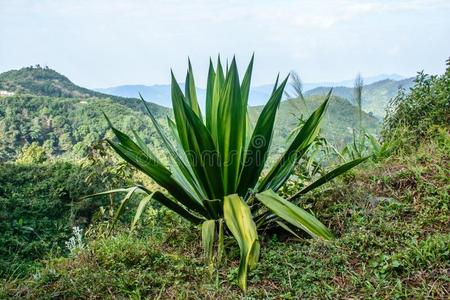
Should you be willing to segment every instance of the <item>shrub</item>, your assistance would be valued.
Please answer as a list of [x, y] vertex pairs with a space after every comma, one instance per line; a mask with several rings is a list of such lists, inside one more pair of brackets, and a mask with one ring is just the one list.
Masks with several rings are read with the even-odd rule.
[[[246, 289], [247, 270], [255, 267], [259, 257], [260, 246], [257, 231], [272, 226], [279, 226], [293, 233], [288, 225], [299, 228], [316, 238], [331, 239], [334, 235], [311, 214], [294, 204], [294, 200], [303, 194], [320, 186], [365, 160], [361, 158], [340, 166], [303, 189], [287, 200], [275, 193], [288, 180], [299, 160], [303, 157], [318, 135], [320, 123], [329, 103], [331, 90], [325, 100], [311, 115], [292, 139], [287, 149], [267, 173], [263, 173], [273, 134], [275, 119], [287, 79], [280, 84], [276, 81], [271, 97], [259, 116], [253, 131], [249, 129], [247, 107], [253, 63], [252, 58], [241, 83], [239, 77], [235, 58], [224, 72], [219, 59], [216, 70], [210, 63], [206, 96], [206, 113], [204, 118], [198, 103], [192, 68], [189, 62], [184, 95], [172, 73], [172, 98], [175, 120], [168, 119], [168, 124], [171, 129], [170, 139], [162, 130], [151, 111], [147, 109], [168, 153], [170, 167], [165, 166], [144, 142], [138, 134], [134, 133], [135, 141], [109, 123], [119, 142], [109, 141], [114, 150], [125, 160], [150, 177], [168, 192], [170, 197], [140, 185], [127, 189], [115, 190], [109, 192], [128, 192], [117, 212], [117, 217], [135, 192], [147, 194], [138, 207], [132, 228], [149, 200], [154, 199], [193, 223], [202, 226], [202, 242], [206, 258], [212, 265], [214, 245], [217, 241], [217, 262], [222, 257], [224, 234], [231, 234], [237, 241], [240, 249], [239, 284], [242, 289]], [[175, 147], [171, 141], [177, 142]]]
[[[98, 210], [99, 206], [105, 204], [100, 201], [88, 201], [79, 199], [85, 195], [109, 187], [103, 181], [103, 176], [92, 176], [95, 171], [95, 167], [84, 167], [74, 163], [58, 161], [41, 164], [30, 163], [26, 164], [0, 163], [0, 277], [23, 275], [33, 267], [35, 261], [46, 256], [63, 254], [67, 250], [64, 245], [71, 235], [71, 227], [77, 225], [84, 227], [91, 222], [92, 217]], [[122, 179], [115, 182], [125, 184], [126, 180]], [[86, 179], [90, 175], [89, 185], [86, 184]]]
[[408, 144], [417, 146], [422, 139], [426, 138], [430, 129], [434, 126], [448, 126], [450, 123], [450, 59], [448, 59], [445, 73], [439, 76], [435, 75], [428, 75], [423, 72], [418, 73], [414, 86], [408, 94], [401, 90], [397, 96], [391, 101], [387, 109], [387, 113], [384, 121], [382, 133], [384, 140], [401, 140]]

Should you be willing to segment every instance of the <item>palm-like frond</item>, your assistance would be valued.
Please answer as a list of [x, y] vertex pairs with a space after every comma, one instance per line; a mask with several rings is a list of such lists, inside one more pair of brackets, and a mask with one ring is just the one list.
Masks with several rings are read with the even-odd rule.
[[[255, 127], [250, 129], [247, 109], [253, 64], [253, 56], [241, 82], [234, 57], [224, 73], [219, 57], [215, 70], [210, 61], [207, 81], [206, 100], [206, 109], [204, 117], [198, 103], [192, 65], [189, 61], [184, 94], [173, 75], [171, 89], [174, 120], [168, 119], [171, 139], [163, 130], [144, 101], [145, 106], [168, 154], [169, 166], [165, 165], [155, 156], [138, 135], [134, 134], [135, 141], [109, 123], [118, 140], [108, 142], [122, 158], [150, 177], [169, 193], [152, 192], [141, 186], [119, 192], [128, 192], [121, 206], [126, 204], [136, 190], [150, 195], [143, 199], [138, 208], [137, 215], [133, 221], [133, 228], [146, 205], [152, 198], [195, 224], [202, 224], [203, 247], [208, 261], [212, 261], [213, 246], [217, 236], [219, 262], [223, 251], [223, 232], [230, 232], [238, 242], [241, 252], [241, 261], [239, 269], [239, 283], [242, 288], [246, 288], [247, 269], [255, 266], [259, 256], [259, 246], [257, 230], [267, 222], [275, 221], [287, 230], [291, 230], [282, 220], [305, 231], [313, 236], [328, 239], [332, 238], [331, 232], [313, 216], [275, 193], [289, 178], [295, 166], [315, 140], [319, 132], [320, 124], [330, 101], [331, 90], [325, 100], [309, 117], [299, 131], [294, 134], [289, 147], [267, 174], [261, 176], [270, 149], [276, 116], [288, 77], [278, 85], [278, 77], [268, 102], [257, 119]], [[308, 189], [321, 185], [363, 161], [361, 160], [334, 170], [329, 177], [321, 178]], [[272, 212], [271, 218], [259, 218], [256, 225], [253, 218], [262, 213]], [[247, 203], [252, 199], [252, 209]], [[224, 231], [223, 219], [228, 230]], [[301, 84], [300, 78], [293, 77]], [[253, 201], [255, 197], [260, 201]]]

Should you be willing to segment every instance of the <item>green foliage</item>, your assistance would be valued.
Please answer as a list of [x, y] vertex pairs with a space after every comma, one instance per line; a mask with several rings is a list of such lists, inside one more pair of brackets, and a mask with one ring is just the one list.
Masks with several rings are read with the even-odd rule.
[[[145, 142], [151, 145], [154, 150], [160, 147], [153, 137], [154, 131], [148, 122], [141, 121], [145, 115], [142, 113], [110, 99], [87, 98], [82, 100], [69, 98], [60, 98], [26, 95], [17, 95], [0, 99], [0, 148], [0, 160], [10, 160], [25, 154], [20, 154], [21, 148], [34, 144], [26, 151], [35, 151], [37, 145], [45, 147], [47, 155], [56, 156], [76, 157], [80, 158], [86, 156], [91, 146], [101, 139], [112, 136], [112, 132], [108, 128], [103, 116], [102, 112], [108, 113], [118, 128], [128, 131], [132, 128], [146, 135]], [[159, 118], [165, 118], [164, 111], [154, 110], [154, 114]]]
[[[246, 286], [247, 269], [255, 266], [259, 256], [259, 246], [257, 235], [257, 228], [261, 231], [270, 223], [279, 224], [279, 218], [317, 238], [329, 239], [333, 236], [314, 216], [290, 203], [278, 196], [276, 200], [284, 205], [270, 205], [273, 201], [265, 201], [269, 194], [274, 199], [275, 192], [288, 180], [298, 163], [318, 136], [320, 123], [325, 113], [330, 99], [331, 91], [321, 105], [313, 112], [293, 138], [287, 149], [266, 174], [263, 173], [273, 135], [275, 120], [287, 79], [278, 86], [278, 78], [268, 103], [261, 112], [253, 129], [248, 128], [247, 102], [253, 65], [252, 58], [241, 83], [234, 58], [224, 74], [219, 59], [216, 70], [210, 63], [206, 103], [206, 117], [204, 121], [197, 102], [192, 68], [189, 64], [184, 95], [172, 73], [172, 99], [175, 121], [169, 121], [168, 126], [172, 128], [172, 140], [177, 141], [177, 147], [173, 146], [160, 127], [152, 112], [147, 109], [171, 160], [169, 168], [161, 163], [147, 146], [136, 136], [136, 142], [109, 122], [118, 142], [108, 140], [115, 151], [125, 160], [150, 177], [159, 185], [167, 190], [171, 197], [166, 197], [159, 192], [153, 193], [146, 188], [138, 186], [124, 190], [127, 194], [122, 203], [128, 202], [134, 192], [145, 192], [153, 198], [195, 224], [203, 223], [205, 229], [212, 219], [219, 222], [222, 218], [237, 241], [241, 250], [241, 261], [238, 274], [240, 287], [245, 290]], [[320, 181], [312, 184], [315, 189], [350, 168], [337, 168], [331, 177], [322, 177]], [[204, 231], [205, 251], [209, 257], [212, 236]], [[351, 167], [360, 163], [364, 160], [357, 160]], [[269, 214], [274, 214], [276, 217], [265, 218]], [[254, 201], [255, 194], [259, 202]], [[116, 218], [121, 214], [119, 209]], [[253, 219], [258, 220], [256, 226]]]
[[360, 130], [354, 130], [353, 141], [347, 144], [339, 153], [339, 157], [344, 160], [353, 160], [364, 157], [370, 157], [374, 161], [380, 161], [387, 158], [393, 153], [400, 143], [398, 140], [385, 140], [381, 141], [381, 138], [366, 132], [364, 129]]
[[[79, 225], [84, 227], [91, 223], [93, 216], [101, 205], [106, 205], [100, 201], [92, 201], [80, 200], [82, 196], [111, 186], [101, 180], [105, 178], [92, 176], [96, 172], [95, 167], [85, 167], [67, 162], [36, 164], [31, 160], [23, 164], [15, 164], [9, 163], [0, 165], [0, 277], [11, 276], [24, 276], [33, 266], [35, 261], [49, 255], [59, 255], [65, 252], [64, 242], [69, 238], [72, 226]], [[124, 184], [126, 180], [118, 177], [116, 182]], [[102, 170], [107, 166], [101, 165]], [[89, 182], [85, 180], [90, 177]]]
[[16, 161], [19, 163], [27, 164], [32, 163], [41, 163], [47, 160], [48, 156], [46, 149], [44, 147], [40, 146], [35, 142], [33, 142], [33, 143], [23, 148]]
[[340, 153], [341, 158], [349, 160], [353, 160], [364, 157], [370, 157], [374, 161], [379, 161], [388, 157], [393, 151], [398, 143], [397, 141], [386, 141], [380, 142], [378, 138], [375, 135], [371, 134], [364, 128], [362, 123], [363, 109], [362, 105], [363, 101], [362, 97], [364, 90], [363, 78], [358, 74], [355, 80], [354, 89], [354, 98], [353, 100], [358, 110], [358, 128], [353, 128], [353, 141], [347, 144]]
[[133, 234], [121, 233], [113, 237], [91, 237], [88, 248], [71, 257], [50, 259], [35, 273], [26, 278], [3, 281], [0, 290], [0, 298], [89, 298], [234, 299], [245, 297], [253, 299], [349, 299], [445, 299], [449, 297], [448, 282], [450, 234], [448, 230], [449, 200], [449, 155], [450, 135], [445, 127], [436, 132], [434, 139], [422, 144], [415, 153], [404, 156], [393, 155], [382, 162], [369, 164], [362, 170], [355, 170], [342, 177], [335, 186], [308, 195], [302, 199], [302, 206], [313, 210], [336, 234], [336, 239], [327, 242], [317, 239], [305, 239], [302, 235], [294, 241], [279, 233], [259, 241], [265, 249], [256, 268], [248, 274], [249, 286], [246, 295], [233, 286], [237, 280], [239, 248], [227, 247], [225, 263], [216, 276], [211, 276], [202, 259], [199, 240], [200, 233], [178, 218], [171, 218], [163, 208], [163, 217], [156, 216], [152, 208], [142, 224], [142, 230]]
[[421, 72], [417, 75], [414, 86], [408, 95], [403, 90], [392, 100], [387, 110], [387, 114], [384, 121], [382, 135], [385, 140], [400, 140], [405, 144], [414, 145], [418, 145], [422, 139], [426, 138], [429, 131], [433, 126], [447, 126], [450, 122], [450, 59], [448, 59], [446, 72], [440, 76], [432, 75], [428, 75]]

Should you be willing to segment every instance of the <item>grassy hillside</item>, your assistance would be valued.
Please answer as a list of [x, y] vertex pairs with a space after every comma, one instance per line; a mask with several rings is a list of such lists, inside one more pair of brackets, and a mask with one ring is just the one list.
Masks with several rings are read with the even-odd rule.
[[[445, 130], [424, 142], [413, 155], [397, 155], [380, 164], [365, 165], [336, 183], [302, 200], [302, 206], [313, 210], [338, 237], [330, 242], [307, 239], [287, 239], [281, 234], [262, 241], [264, 248], [259, 266], [250, 273], [248, 296], [255, 298], [297, 299], [338, 298], [403, 299], [446, 299], [449, 295], [450, 248], [448, 180], [450, 157], [450, 136]], [[105, 237], [99, 227], [82, 238], [86, 249], [73, 252], [69, 257], [47, 259], [39, 271], [25, 278], [4, 280], [0, 292], [0, 298], [89, 298], [94, 299], [137, 298], [181, 299], [190, 298], [213, 299], [236, 299], [244, 296], [236, 286], [238, 251], [237, 247], [226, 253], [226, 261], [217, 273], [210, 274], [201, 257], [200, 232], [166, 210], [159, 211], [149, 208], [138, 233], [130, 235], [127, 230], [118, 229], [113, 237]]]
[[[384, 117], [386, 108], [390, 100], [397, 95], [399, 88], [403, 88], [407, 91], [412, 87], [414, 82], [413, 78], [399, 80], [399, 81], [387, 79], [364, 85], [363, 89], [362, 98], [363, 110], [368, 113], [371, 113], [379, 118]], [[353, 88], [338, 86], [333, 89], [333, 95], [346, 99], [351, 103], [353, 103], [354, 96], [353, 92]], [[321, 95], [327, 93], [330, 88], [323, 87], [319, 87], [305, 92], [305, 95]]]

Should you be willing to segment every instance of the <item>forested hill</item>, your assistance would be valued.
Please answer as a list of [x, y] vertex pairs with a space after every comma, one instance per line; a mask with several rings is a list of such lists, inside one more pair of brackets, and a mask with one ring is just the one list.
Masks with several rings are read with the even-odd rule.
[[[322, 122], [322, 135], [335, 145], [339, 147], [351, 141], [352, 137], [352, 129], [358, 127], [358, 110], [354, 105], [350, 104], [347, 100], [337, 96], [331, 96], [330, 103], [328, 109]], [[287, 137], [291, 131], [298, 123], [300, 118], [306, 119], [324, 100], [324, 95], [311, 95], [305, 97], [304, 102], [299, 98], [286, 100], [281, 103], [278, 113], [275, 131], [274, 143], [278, 146], [286, 146], [285, 142]], [[370, 114], [362, 112], [362, 125], [368, 133], [376, 134], [379, 130], [380, 126], [380, 120]], [[256, 122], [257, 116], [262, 110], [263, 106], [251, 107], [250, 116], [252, 122]]]
[[[71, 158], [85, 156], [92, 145], [103, 138], [112, 136], [102, 112], [107, 114], [116, 127], [128, 133], [135, 129], [146, 142], [154, 147], [158, 153], [159, 143], [141, 100], [107, 95], [77, 86], [66, 77], [51, 69], [38, 67], [28, 67], [0, 74], [0, 161], [16, 159], [24, 149], [34, 142], [45, 148], [48, 156], [57, 156], [66, 155]], [[352, 128], [356, 126], [357, 109], [347, 101], [338, 97], [333, 97], [323, 125], [323, 135], [337, 144], [348, 142], [352, 135]], [[293, 128], [297, 126], [299, 118], [302, 114], [306, 117], [325, 97], [316, 95], [306, 97], [307, 109], [299, 99], [283, 101], [279, 111], [273, 151], [285, 147], [285, 139]], [[162, 125], [166, 128], [166, 116], [172, 114], [172, 110], [149, 102], [150, 108]], [[363, 126], [370, 132], [378, 132], [379, 122], [375, 117], [363, 113]], [[250, 108], [251, 121], [255, 122], [262, 106]]]
[[[363, 108], [364, 111], [369, 113], [372, 112], [376, 117], [383, 118], [385, 114], [385, 109], [390, 100], [397, 95], [399, 89], [401, 88], [407, 91], [414, 85], [414, 78], [407, 78], [399, 81], [387, 79], [364, 85], [362, 94]], [[339, 86], [333, 88], [333, 95], [346, 99], [351, 103], [353, 103], [354, 96], [353, 91], [354, 89], [350, 87]], [[321, 95], [327, 93], [330, 87], [318, 87], [304, 93], [306, 95]]]
[[[16, 94], [28, 94], [52, 97], [75, 98], [80, 99], [107, 98], [126, 105], [133, 109], [144, 110], [140, 100], [134, 98], [130, 98], [108, 95], [78, 86], [72, 82], [65, 76], [47, 67], [42, 67], [38, 66], [25, 67], [18, 70], [11, 70], [0, 74], [0, 91], [10, 92]], [[153, 103], [148, 104], [156, 114], [161, 113], [167, 113], [171, 110]]]
[[100, 97], [105, 96], [100, 93], [92, 91], [88, 89], [80, 87], [71, 82], [67, 77], [47, 67], [31, 66], [16, 70], [11, 70], [0, 74], [0, 89], [3, 90], [16, 93], [27, 93], [37, 95], [55, 97], [77, 98]]
[[[72, 158], [85, 156], [91, 146], [100, 140], [112, 134], [102, 113], [107, 114], [111, 120], [119, 129], [129, 132], [133, 129], [140, 133], [146, 142], [150, 144], [156, 143], [153, 128], [141, 100], [107, 95], [77, 86], [66, 77], [51, 69], [38, 67], [28, 67], [17, 70], [13, 70], [0, 74], [0, 161], [10, 160], [18, 157], [23, 149], [34, 142], [44, 147], [48, 156], [68, 155]], [[149, 102], [149, 107], [161, 123], [165, 123], [166, 116], [171, 113], [170, 109]]]

